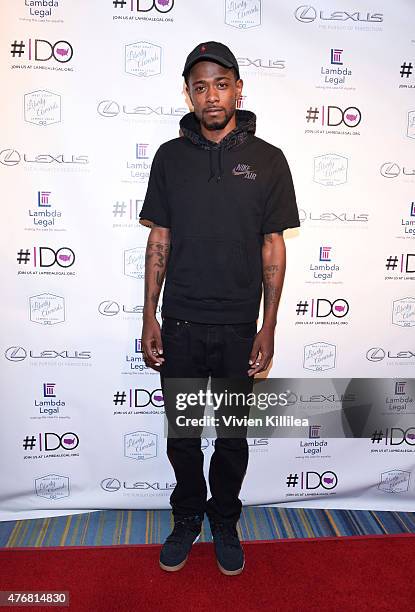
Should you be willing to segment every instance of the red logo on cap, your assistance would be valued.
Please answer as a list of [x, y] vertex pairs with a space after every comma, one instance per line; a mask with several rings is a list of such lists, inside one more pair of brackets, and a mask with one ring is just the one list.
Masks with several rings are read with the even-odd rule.
[[203, 45], [202, 47], [201, 45], [200, 52], [205, 52], [206, 51], [206, 47]]

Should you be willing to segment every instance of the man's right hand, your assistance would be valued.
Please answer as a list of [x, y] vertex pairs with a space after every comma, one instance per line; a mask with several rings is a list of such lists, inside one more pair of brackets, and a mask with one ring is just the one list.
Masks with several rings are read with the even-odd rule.
[[161, 332], [159, 323], [155, 317], [148, 319], [144, 319], [143, 324], [141, 342], [145, 361], [147, 366], [159, 371], [160, 367], [165, 361], [164, 357], [160, 357], [163, 353], [163, 348], [161, 338]]

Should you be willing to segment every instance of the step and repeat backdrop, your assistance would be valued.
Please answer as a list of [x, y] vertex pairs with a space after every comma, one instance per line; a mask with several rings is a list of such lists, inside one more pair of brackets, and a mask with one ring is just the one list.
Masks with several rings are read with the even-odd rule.
[[[291, 394], [291, 403], [315, 416], [297, 437], [250, 438], [250, 462], [241, 493], [242, 503], [313, 507], [410, 510], [415, 502], [415, 406], [412, 380], [415, 363], [415, 4], [409, 0], [316, 0], [311, 6], [288, 0], [213, 0], [203, 3], [185, 0], [16, 0], [2, 3], [0, 72], [2, 87], [0, 142], [0, 174], [2, 198], [2, 372], [0, 520], [46, 516], [107, 508], [168, 508], [175, 477], [165, 453], [163, 402], [158, 373], [146, 367], [141, 352], [145, 248], [149, 230], [138, 222], [152, 160], [160, 144], [178, 136], [180, 118], [189, 110], [181, 75], [185, 58], [197, 43], [214, 39], [228, 44], [238, 59], [245, 88], [238, 107], [257, 113], [257, 135], [283, 149], [293, 172], [302, 228], [286, 231], [287, 271], [275, 339], [275, 355], [268, 377], [309, 380], [312, 385]], [[373, 407], [388, 424], [363, 438], [327, 437], [322, 414], [336, 413], [353, 396], [354, 381], [365, 377], [384, 381]], [[203, 438], [206, 474], [214, 441]]]

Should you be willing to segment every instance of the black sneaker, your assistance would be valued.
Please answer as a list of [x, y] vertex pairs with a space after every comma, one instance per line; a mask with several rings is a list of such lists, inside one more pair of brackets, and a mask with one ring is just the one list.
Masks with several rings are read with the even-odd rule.
[[240, 574], [243, 570], [245, 561], [244, 554], [238, 535], [235, 524], [231, 523], [220, 522], [216, 520], [210, 519], [210, 523], [214, 544], [217, 562], [219, 568], [222, 573], [226, 575], [235, 575]]
[[184, 566], [186, 562], [193, 543], [199, 539], [203, 521], [203, 517], [199, 515], [194, 515], [189, 517], [177, 518], [174, 519], [174, 527], [172, 532], [167, 538], [160, 552], [160, 567], [167, 571], [178, 571]]

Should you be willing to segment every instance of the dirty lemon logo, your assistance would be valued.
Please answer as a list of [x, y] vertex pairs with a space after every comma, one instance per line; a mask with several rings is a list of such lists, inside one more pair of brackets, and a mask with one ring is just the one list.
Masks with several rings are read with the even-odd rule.
[[252, 169], [250, 165], [246, 164], [243, 164], [239, 163], [234, 169], [233, 167], [232, 174], [235, 176], [243, 176], [244, 179], [253, 180], [255, 180], [257, 175]]

